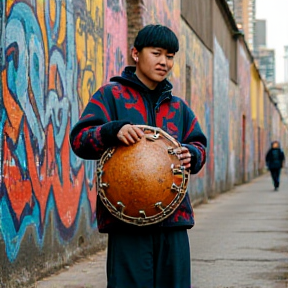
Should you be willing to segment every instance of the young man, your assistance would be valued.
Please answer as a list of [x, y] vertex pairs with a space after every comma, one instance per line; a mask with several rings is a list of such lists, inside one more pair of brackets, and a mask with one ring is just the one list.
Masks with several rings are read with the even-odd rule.
[[[135, 125], [146, 125], [158, 127], [167, 132], [181, 143], [179, 158], [183, 166], [194, 174], [199, 172], [205, 162], [206, 139], [194, 114], [182, 99], [171, 95], [172, 85], [166, 78], [173, 66], [174, 57], [179, 48], [178, 38], [169, 28], [159, 25], [148, 25], [141, 30], [136, 37], [132, 51], [132, 55], [137, 67], [126, 67], [121, 76], [113, 77], [110, 83], [100, 88], [93, 96], [84, 111], [79, 121], [71, 131], [70, 140], [73, 151], [80, 157], [87, 159], [99, 159], [104, 151], [109, 147], [121, 144], [132, 145], [138, 142], [145, 133]], [[97, 216], [99, 231], [108, 235], [107, 279], [109, 288], [190, 288], [190, 251], [187, 230], [193, 227], [194, 223], [193, 212], [188, 193], [173, 214], [161, 222], [150, 226], [140, 227], [122, 222], [111, 215], [98, 198], [97, 205]]]
[[280, 176], [281, 170], [284, 166], [285, 161], [285, 157], [284, 153], [281, 149], [280, 147], [280, 143], [277, 141], [273, 141], [269, 150], [266, 155], [266, 165], [270, 171], [272, 179], [274, 186], [274, 190], [277, 191], [280, 185]]

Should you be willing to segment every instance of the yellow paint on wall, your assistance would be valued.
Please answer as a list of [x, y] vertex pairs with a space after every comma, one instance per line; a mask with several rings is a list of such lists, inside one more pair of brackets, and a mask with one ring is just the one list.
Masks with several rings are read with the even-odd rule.
[[251, 102], [251, 114], [252, 120], [256, 120], [257, 118], [257, 108], [257, 77], [258, 79], [257, 73], [254, 66], [255, 65], [251, 65], [251, 79], [250, 84]]
[[82, 70], [85, 68], [86, 64], [86, 34], [85, 30], [82, 30], [81, 25], [81, 21], [83, 21], [79, 18], [77, 18], [75, 22], [75, 36], [76, 50], [77, 60], [80, 70]]
[[265, 115], [264, 106], [264, 85], [262, 81], [260, 82], [259, 80], [259, 106], [258, 104], [259, 108], [259, 126], [264, 129], [264, 113]]
[[56, 5], [55, 0], [48, 0], [49, 2], [49, 8], [50, 6], [49, 12], [48, 10], [50, 16], [50, 20], [54, 23], [56, 19]]
[[44, 52], [45, 62], [45, 73], [47, 76], [48, 72], [49, 64], [48, 65], [49, 60], [48, 49], [48, 41], [46, 28], [45, 19], [45, 10], [43, 1], [38, 1], [37, 4], [36, 8], [38, 20], [41, 30], [43, 41]]
[[98, 38], [98, 42], [96, 44], [96, 49], [97, 53], [96, 56], [97, 60], [96, 67], [95, 72], [96, 70], [96, 89], [100, 88], [100, 87], [103, 83], [103, 42], [101, 38]]
[[11, 8], [15, 1], [16, 2], [15, 0], [14, 0], [7, 0], [6, 3], [6, 15], [9, 15]]
[[57, 42], [58, 45], [62, 45], [63, 41], [64, 42], [66, 34], [66, 12], [67, 14], [66, 7], [66, 3], [67, 2], [63, 1], [61, 3], [61, 17], [60, 15], [61, 23], [59, 28], [59, 32]]

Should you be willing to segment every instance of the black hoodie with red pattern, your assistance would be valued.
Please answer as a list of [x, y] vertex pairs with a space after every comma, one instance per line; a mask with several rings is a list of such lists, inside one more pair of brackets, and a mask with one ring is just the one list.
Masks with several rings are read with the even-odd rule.
[[[147, 125], [161, 128], [172, 136], [184, 146], [188, 148], [192, 156], [190, 172], [194, 174], [198, 173], [204, 165], [206, 158], [206, 145], [207, 141], [193, 112], [182, 99], [171, 94], [172, 86], [168, 80], [159, 83], [155, 90], [150, 90], [139, 80], [135, 74], [135, 67], [126, 67], [121, 76], [111, 78], [111, 82], [101, 87], [92, 97], [83, 112], [78, 122], [72, 129], [70, 136], [70, 141], [72, 149], [77, 156], [84, 159], [99, 159], [105, 150], [109, 147], [115, 146], [119, 144], [117, 134], [121, 127], [126, 124], [141, 125]], [[151, 226], [147, 229], [163, 227], [180, 227], [191, 228], [194, 224], [194, 216], [188, 193], [185, 198], [173, 214], [161, 222]], [[133, 229], [138, 229], [134, 225], [125, 223], [112, 216], [102, 203], [98, 196], [97, 203], [97, 219], [99, 231], [104, 233], [116, 230]]]

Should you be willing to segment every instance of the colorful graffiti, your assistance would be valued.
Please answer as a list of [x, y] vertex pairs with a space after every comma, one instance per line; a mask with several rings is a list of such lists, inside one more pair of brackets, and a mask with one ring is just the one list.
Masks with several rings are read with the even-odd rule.
[[241, 171], [240, 168], [240, 158], [239, 158], [241, 146], [241, 133], [239, 133], [239, 129], [241, 128], [240, 105], [239, 89], [237, 85], [230, 80], [229, 89], [229, 130], [229, 158], [228, 173], [227, 177], [228, 187], [231, 188], [237, 183], [238, 183]]
[[[143, 6], [145, 7], [144, 11], [143, 20], [143, 26], [151, 23], [156, 24], [161, 24], [167, 26], [174, 31], [177, 36], [180, 37], [180, 23], [181, 18], [180, 7], [180, 0], [161, 0], [155, 1], [147, 0], [143, 0]], [[180, 51], [176, 55], [173, 69], [169, 78], [169, 79], [173, 84], [173, 93], [176, 95], [181, 95], [182, 91], [180, 85], [180, 76], [183, 72], [180, 67], [180, 54], [184, 52], [180, 47]]]
[[214, 41], [214, 68], [213, 77], [214, 81], [213, 84], [214, 106], [214, 144], [215, 166], [215, 176], [216, 192], [225, 190], [226, 182], [226, 178], [228, 174], [229, 152], [229, 115], [228, 111], [229, 107], [229, 63], [215, 36]]
[[[250, 61], [248, 56], [243, 45], [239, 45], [238, 64], [238, 77], [240, 97], [241, 101], [240, 106], [240, 119], [245, 119], [245, 132], [242, 125], [240, 129], [242, 137], [241, 144], [241, 149], [240, 160], [241, 158], [240, 166], [242, 169], [241, 173], [243, 181], [247, 181], [252, 179], [253, 171], [253, 155], [254, 151], [253, 140], [253, 126], [251, 112], [250, 84], [251, 82]], [[245, 135], [245, 141], [243, 144], [243, 135]], [[249, 109], [246, 108], [249, 107]]]
[[105, 28], [104, 47], [105, 54], [104, 71], [105, 71], [104, 82], [108, 82], [111, 77], [120, 74], [124, 68], [127, 63], [128, 48], [127, 43], [128, 32], [127, 21], [126, 5], [126, 1], [122, 0], [110, 0], [105, 2], [105, 17], [104, 24]]
[[[3, 249], [0, 260], [1, 267], [17, 262], [21, 248], [26, 247], [23, 239], [33, 230], [33, 237], [39, 250], [44, 249], [48, 229], [62, 246], [74, 242], [81, 225], [83, 216], [88, 224], [84, 234], [95, 234], [98, 226], [95, 219], [96, 207], [96, 192], [94, 178], [96, 163], [92, 161], [84, 161], [76, 157], [69, 147], [69, 132], [94, 92], [113, 75], [119, 75], [128, 62], [128, 34], [136, 31], [127, 25], [129, 18], [126, 9], [130, 2], [123, 0], [41, 0], [37, 1], [25, 0], [0, 1], [0, 69], [1, 73], [0, 86], [0, 249]], [[253, 126], [251, 107], [251, 60], [245, 44], [239, 40], [237, 84], [231, 81], [229, 75], [229, 62], [215, 37], [213, 53], [209, 51], [181, 17], [180, 0], [138, 1], [144, 14], [139, 16], [144, 25], [151, 23], [159, 23], [169, 26], [179, 37], [180, 49], [175, 58], [175, 64], [170, 79], [174, 86], [174, 94], [188, 99], [208, 139], [207, 162], [202, 171], [191, 179], [190, 192], [193, 199], [209, 196], [251, 179], [256, 175], [252, 165], [258, 152], [261, 158], [271, 139], [279, 139], [288, 150], [287, 129], [282, 125], [278, 109], [268, 100], [268, 95], [264, 90], [264, 104], [254, 103], [263, 115], [258, 124]], [[185, 71], [189, 71], [191, 80], [187, 81]], [[255, 129], [261, 126], [257, 138]], [[51, 213], [55, 222], [49, 223]], [[255, 139], [261, 137], [262, 141], [255, 143]], [[48, 251], [53, 254], [53, 244]], [[259, 167], [265, 165], [262, 159]], [[0, 268], [0, 286], [2, 281]], [[24, 254], [29, 255], [28, 249]]]
[[[195, 34], [184, 21], [181, 21], [181, 26], [180, 49], [186, 53], [180, 53], [180, 66], [183, 70], [188, 65], [191, 69], [191, 92], [190, 99], [186, 99], [191, 105], [208, 140], [207, 155], [207, 162], [202, 171], [191, 179], [191, 185], [190, 190], [194, 199], [203, 194], [203, 191], [208, 194], [214, 190], [214, 154], [213, 147], [214, 143], [213, 134], [213, 110], [212, 75], [213, 71], [212, 66], [213, 61], [212, 54], [208, 51]], [[186, 78], [182, 72], [183, 77], [180, 77], [181, 89], [182, 91], [186, 91], [187, 87]]]
[[[45, 235], [45, 227], [49, 210], [55, 213], [60, 237], [59, 241], [70, 241], [77, 229], [83, 201], [89, 202], [89, 210], [85, 209], [92, 231], [98, 228], [95, 220], [96, 192], [94, 180], [95, 163], [91, 161], [83, 161], [75, 156], [69, 146], [69, 131], [78, 119], [79, 115], [97, 88], [111, 75], [118, 72], [126, 63], [127, 48], [126, 43], [127, 36], [120, 27], [127, 26], [125, 7], [121, 0], [120, 6], [114, 1], [109, 1], [106, 8], [102, 0], [46, 1], [1, 1], [3, 16], [1, 20], [2, 29], [1, 48], [1, 58], [0, 153], [1, 190], [0, 197], [0, 237], [5, 241], [7, 258], [11, 261], [16, 260], [27, 226], [34, 226], [38, 244], [41, 249]], [[111, 39], [107, 44], [106, 71], [103, 67], [104, 39]], [[109, 16], [105, 21], [108, 30], [104, 32], [104, 14]], [[119, 30], [115, 29], [119, 23]]]

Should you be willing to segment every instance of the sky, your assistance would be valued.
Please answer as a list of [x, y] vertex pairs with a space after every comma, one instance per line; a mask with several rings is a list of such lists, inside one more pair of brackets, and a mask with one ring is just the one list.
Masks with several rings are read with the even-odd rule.
[[276, 63], [276, 83], [284, 82], [284, 46], [288, 45], [288, 0], [256, 0], [256, 19], [266, 19], [266, 46], [271, 49], [275, 49]]

